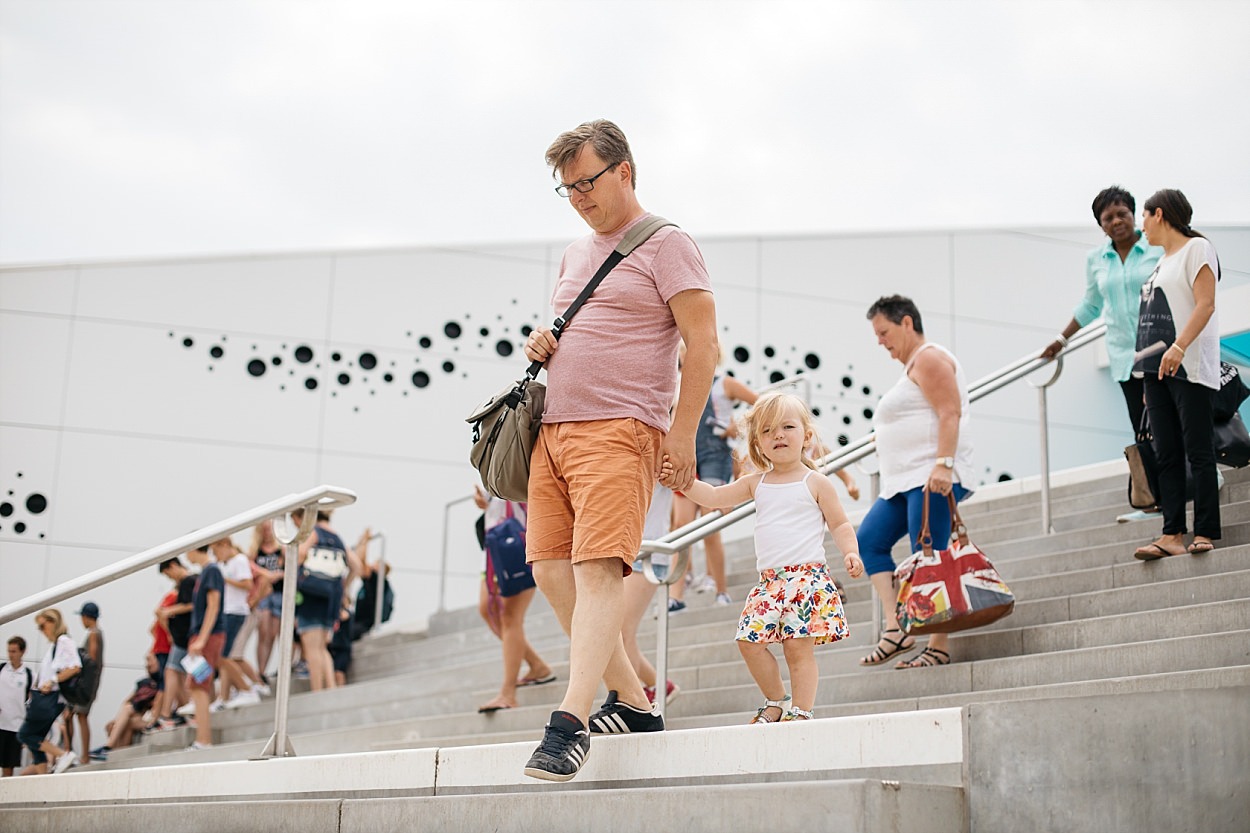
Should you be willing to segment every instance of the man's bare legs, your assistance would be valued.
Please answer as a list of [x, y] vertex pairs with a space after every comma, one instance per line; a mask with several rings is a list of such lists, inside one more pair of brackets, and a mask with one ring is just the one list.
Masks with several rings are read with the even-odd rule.
[[621, 636], [624, 607], [623, 579], [620, 559], [602, 558], [583, 561], [575, 565], [563, 559], [541, 560], [532, 564], [535, 579], [570, 638], [570, 660], [569, 683], [560, 709], [576, 716], [585, 724], [588, 719], [601, 680], [611, 690], [617, 690], [620, 702], [646, 710], [649, 702], [625, 652]]

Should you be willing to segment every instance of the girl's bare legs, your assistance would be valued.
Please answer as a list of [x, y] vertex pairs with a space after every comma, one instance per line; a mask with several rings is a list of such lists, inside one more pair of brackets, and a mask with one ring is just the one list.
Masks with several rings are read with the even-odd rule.
[[531, 669], [535, 668], [535, 661], [541, 666], [546, 666], [527, 641], [524, 629], [525, 614], [533, 599], [535, 588], [531, 588], [512, 596], [503, 598], [500, 620], [503, 652], [503, 680], [499, 694], [481, 708], [511, 708], [517, 705], [516, 692], [521, 663], [528, 656], [534, 658], [528, 661]]
[[[740, 652], [754, 680], [767, 700], [783, 700], [786, 694], [778, 664], [766, 644], [743, 641], [737, 641]], [[782, 713], [779, 707], [770, 707], [765, 710], [764, 716], [774, 721], [780, 720]]]
[[497, 603], [489, 591], [486, 578], [482, 578], [479, 589], [479, 614], [496, 637], [502, 639]]
[[269, 610], [263, 610], [259, 622], [257, 652], [259, 671], [261, 675], [266, 675], [274, 645], [280, 630], [280, 618], [273, 615]]
[[814, 656], [815, 637], [784, 639], [782, 644], [786, 662], [789, 671], [793, 703], [793, 707], [810, 712], [813, 707], [819, 681], [819, 670]]
[[316, 691], [325, 688], [334, 688], [333, 664], [327, 648], [327, 630], [322, 628], [316, 628], [299, 633], [302, 654], [308, 667], [311, 690]]
[[707, 536], [703, 541], [707, 573], [715, 582], [717, 594], [727, 593], [727, 583], [725, 561], [725, 550], [720, 531]]
[[622, 629], [622, 638], [626, 653], [634, 669], [644, 686], [656, 688], [656, 670], [642, 652], [638, 644], [637, 630], [654, 597], [657, 586], [650, 583], [641, 573], [635, 572], [625, 579], [625, 606]]

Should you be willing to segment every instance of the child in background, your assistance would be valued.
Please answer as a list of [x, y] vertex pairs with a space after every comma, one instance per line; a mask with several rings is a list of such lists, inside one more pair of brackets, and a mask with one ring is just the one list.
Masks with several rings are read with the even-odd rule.
[[[835, 585], [828, 571], [822, 542], [826, 525], [844, 558], [845, 571], [853, 578], [863, 574], [856, 537], [831, 481], [816, 470], [807, 452], [815, 440], [814, 420], [802, 400], [790, 394], [769, 394], [761, 397], [746, 416], [747, 454], [760, 471], [718, 488], [696, 480], [684, 493], [697, 504], [712, 509], [728, 509], [753, 498], [756, 505], [755, 543], [760, 580], [748, 595], [736, 635], [741, 654], [766, 700], [750, 723], [769, 723], [781, 720], [811, 719], [819, 678], [813, 647], [849, 636], [849, 628]], [[793, 701], [785, 691], [778, 664], [766, 645], [777, 642], [782, 644], [793, 690]], [[673, 469], [666, 457], [661, 468]]]

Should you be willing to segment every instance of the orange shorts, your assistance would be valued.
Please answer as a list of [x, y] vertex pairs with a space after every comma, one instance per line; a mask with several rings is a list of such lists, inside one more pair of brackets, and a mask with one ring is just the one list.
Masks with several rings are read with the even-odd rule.
[[531, 458], [527, 511], [527, 562], [551, 559], [571, 559], [572, 563], [601, 558], [619, 558], [622, 563], [622, 574], [628, 577], [640, 546], [645, 519], [655, 482], [657, 457], [663, 437], [663, 432], [634, 418], [543, 424]]

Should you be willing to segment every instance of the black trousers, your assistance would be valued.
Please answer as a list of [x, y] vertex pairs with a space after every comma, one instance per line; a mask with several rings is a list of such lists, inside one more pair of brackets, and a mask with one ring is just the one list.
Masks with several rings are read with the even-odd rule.
[[1159, 498], [1164, 520], [1163, 535], [1183, 534], [1187, 531], [1185, 507], [1186, 476], [1185, 463], [1188, 458], [1194, 481], [1194, 533], [1215, 540], [1221, 537], [1217, 476], [1213, 440], [1211, 402], [1213, 391], [1201, 385], [1171, 377], [1161, 380], [1149, 375], [1143, 380], [1145, 397], [1159, 469]]
[[1128, 411], [1134, 437], [1139, 430], [1145, 408], [1143, 396], [1143, 379], [1132, 377], [1119, 383], [1123, 393]]

